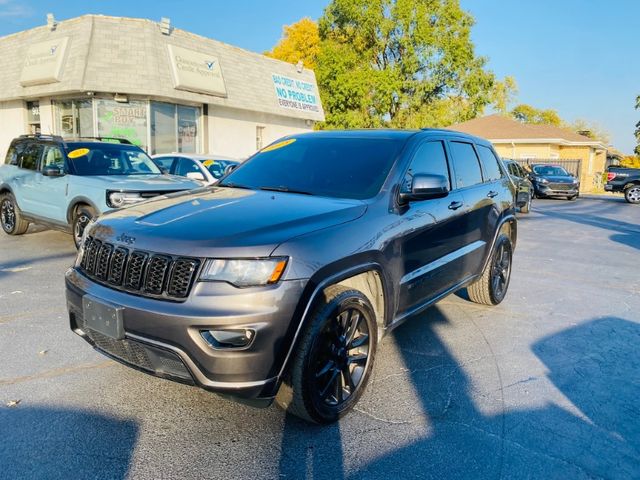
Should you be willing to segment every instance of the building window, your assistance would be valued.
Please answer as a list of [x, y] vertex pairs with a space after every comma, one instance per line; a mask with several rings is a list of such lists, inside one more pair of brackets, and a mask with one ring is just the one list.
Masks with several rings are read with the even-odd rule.
[[126, 103], [120, 103], [113, 100], [98, 99], [97, 102], [97, 118], [98, 136], [103, 137], [107, 137], [124, 138], [145, 150], [147, 149], [147, 102], [132, 100]]
[[256, 126], [256, 150], [258, 151], [262, 149], [263, 148], [264, 140], [264, 135], [265, 127], [263, 126]]
[[94, 136], [93, 119], [93, 104], [91, 100], [71, 100], [69, 101], [63, 101], [55, 102], [55, 109], [56, 131], [64, 137], [90, 137]]
[[200, 108], [194, 107], [157, 102], [151, 102], [151, 154], [176, 152], [193, 153], [198, 152], [199, 140], [199, 124]]
[[32, 134], [36, 134], [41, 133], [40, 113], [38, 100], [31, 102], [26, 102], [27, 109], [27, 113], [28, 133]]

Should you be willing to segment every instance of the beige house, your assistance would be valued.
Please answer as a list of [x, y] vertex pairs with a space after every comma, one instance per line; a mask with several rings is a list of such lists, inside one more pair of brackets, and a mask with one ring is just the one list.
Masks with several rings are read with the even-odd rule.
[[594, 191], [600, 186], [607, 159], [607, 146], [601, 142], [566, 129], [549, 125], [535, 125], [523, 123], [502, 115], [496, 114], [450, 126], [449, 129], [455, 130], [485, 138], [492, 142], [496, 150], [502, 157], [517, 160], [543, 161], [548, 162], [554, 160], [579, 160], [581, 191], [586, 192]]

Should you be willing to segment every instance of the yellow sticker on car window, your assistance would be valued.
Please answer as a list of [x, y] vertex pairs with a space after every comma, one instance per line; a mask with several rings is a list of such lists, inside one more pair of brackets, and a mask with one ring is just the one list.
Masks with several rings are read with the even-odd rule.
[[206, 167], [208, 167], [214, 164], [216, 162], [213, 160], [207, 160], [203, 162], [203, 165]]
[[68, 158], [74, 159], [83, 156], [87, 155], [90, 151], [88, 148], [82, 148], [71, 151], [67, 154]]
[[282, 141], [266, 147], [260, 151], [262, 153], [271, 151], [282, 148], [291, 144], [295, 142], [297, 140], [295, 139], [290, 139], [288, 140]]

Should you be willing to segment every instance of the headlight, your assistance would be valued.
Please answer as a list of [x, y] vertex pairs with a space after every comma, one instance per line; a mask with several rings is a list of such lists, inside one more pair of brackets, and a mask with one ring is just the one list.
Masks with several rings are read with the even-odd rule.
[[538, 178], [535, 179], [535, 181], [542, 184], [546, 184], [550, 182], [547, 179], [538, 177]]
[[281, 277], [285, 269], [287, 262], [287, 258], [279, 257], [274, 258], [252, 259], [211, 259], [207, 261], [200, 277], [201, 281], [221, 281], [230, 283], [238, 287], [258, 286], [276, 283]]
[[575, 179], [574, 179], [572, 183], [575, 185], [578, 185], [579, 184], [579, 180]]
[[128, 205], [136, 203], [143, 199], [140, 193], [136, 192], [119, 192], [107, 192], [107, 202], [108, 206], [115, 208], [119, 208]]

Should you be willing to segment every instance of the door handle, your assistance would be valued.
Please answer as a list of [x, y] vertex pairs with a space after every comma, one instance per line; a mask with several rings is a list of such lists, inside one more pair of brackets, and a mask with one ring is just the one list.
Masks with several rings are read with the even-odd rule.
[[498, 192], [494, 191], [489, 191], [489, 194], [488, 192], [487, 197], [492, 198], [493, 198], [498, 195]]
[[456, 210], [463, 206], [464, 203], [460, 201], [454, 201], [450, 203], [451, 204], [447, 207], [451, 210]]

